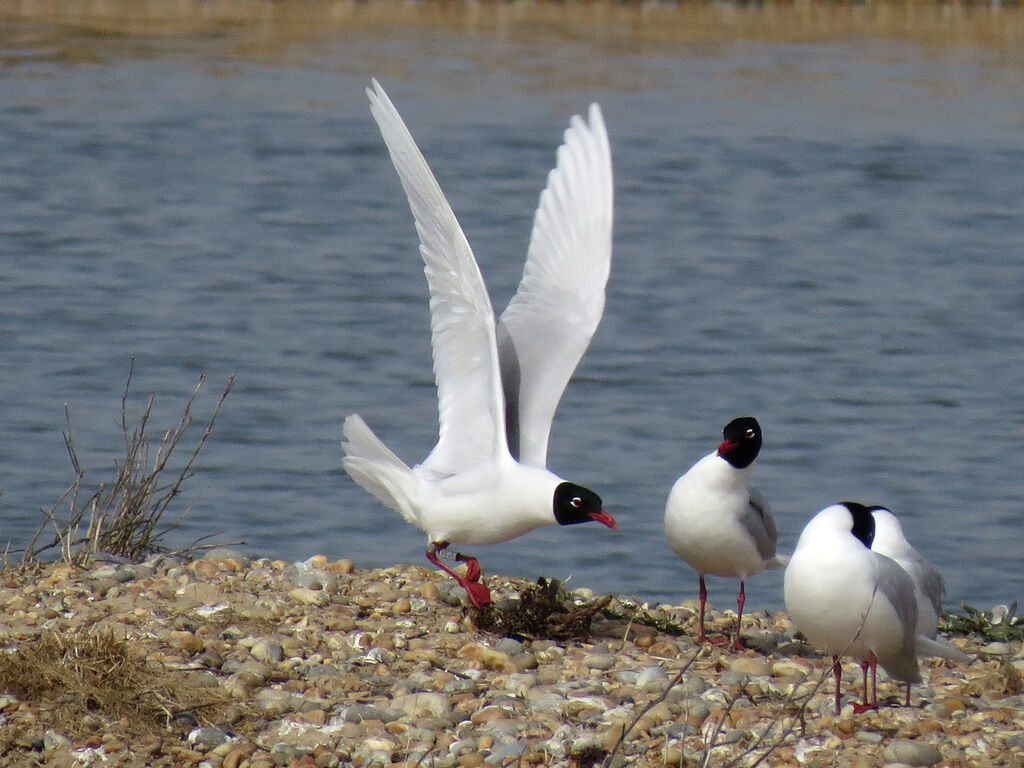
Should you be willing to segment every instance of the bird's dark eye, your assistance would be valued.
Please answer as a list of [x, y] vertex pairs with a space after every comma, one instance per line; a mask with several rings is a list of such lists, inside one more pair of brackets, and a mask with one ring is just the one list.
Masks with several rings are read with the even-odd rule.
[[751, 428], [746, 430], [745, 434], [746, 438], [750, 439], [754, 438], [756, 433], [754, 429]]
[[570, 505], [574, 508], [580, 509], [583, 505], [583, 501], [582, 498], [578, 496], [574, 496], [570, 501]]

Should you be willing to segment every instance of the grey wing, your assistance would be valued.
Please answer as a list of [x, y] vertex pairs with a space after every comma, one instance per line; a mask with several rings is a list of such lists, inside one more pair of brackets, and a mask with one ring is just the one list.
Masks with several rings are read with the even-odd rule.
[[944, 579], [938, 569], [929, 561], [921, 557], [919, 562], [915, 563], [915, 574], [913, 574], [922, 592], [934, 607], [936, 615], [941, 616], [942, 597], [945, 593]]
[[903, 640], [899, 653], [895, 656], [878, 660], [890, 675], [905, 682], [917, 682], [921, 681], [917, 657], [916, 646], [917, 604], [913, 581], [907, 572], [893, 560], [883, 555], [875, 553], [878, 579], [877, 595], [885, 598], [892, 606], [901, 624], [903, 632]]
[[557, 153], [556, 167], [550, 173], [536, 213], [524, 273], [516, 294], [498, 320], [497, 339], [506, 409], [506, 434], [512, 454], [524, 463], [545, 467], [548, 440], [553, 417], [563, 391], [588, 346], [602, 316], [611, 260], [613, 195], [610, 147], [599, 107], [592, 104], [587, 121], [574, 116]]
[[748, 512], [742, 519], [743, 525], [751, 536], [759, 554], [765, 560], [769, 560], [775, 557], [778, 534], [777, 528], [767, 501], [760, 493], [751, 488]]

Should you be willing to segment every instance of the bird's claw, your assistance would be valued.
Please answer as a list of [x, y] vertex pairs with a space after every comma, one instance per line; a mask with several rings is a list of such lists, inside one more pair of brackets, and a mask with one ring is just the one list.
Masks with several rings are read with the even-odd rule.
[[487, 587], [480, 582], [482, 571], [476, 558], [460, 554], [456, 554], [456, 559], [465, 563], [466, 567], [466, 572], [462, 579], [462, 584], [470, 601], [478, 610], [493, 602]]
[[479, 582], [482, 572], [477, 559], [474, 557], [463, 555], [460, 553], [456, 555], [456, 560], [466, 563], [466, 573], [464, 578], [469, 582]]
[[462, 585], [466, 591], [468, 597], [473, 606], [479, 610], [484, 608], [484, 606], [492, 604], [491, 596], [487, 587], [478, 581], [466, 581]]

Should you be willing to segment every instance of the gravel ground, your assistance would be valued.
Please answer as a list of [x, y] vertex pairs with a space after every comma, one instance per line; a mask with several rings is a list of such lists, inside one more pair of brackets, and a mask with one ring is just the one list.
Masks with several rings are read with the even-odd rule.
[[[952, 641], [974, 658], [970, 665], [923, 659], [924, 684], [912, 687], [909, 707], [903, 705], [905, 688], [878, 675], [881, 710], [854, 715], [853, 704], [862, 698], [860, 665], [844, 664], [842, 713], [836, 717], [829, 661], [801, 642], [785, 614], [744, 616], [744, 652], [693, 644], [695, 604], [648, 606], [614, 596], [571, 641], [540, 636], [512, 638], [479, 630], [452, 581], [425, 567], [404, 565], [367, 571], [319, 555], [301, 563], [249, 559], [231, 551], [214, 551], [197, 560], [102, 565], [80, 570], [64, 564], [0, 572], [0, 766], [201, 766], [205, 768], [373, 766], [579, 766], [846, 766], [1024, 766], [1024, 654], [1019, 643], [956, 636]], [[505, 614], [526, 601], [530, 583], [491, 576], [487, 582]], [[735, 613], [712, 611], [709, 626], [722, 638], [734, 627]], [[582, 589], [566, 597], [571, 607], [594, 603], [595, 596]]]

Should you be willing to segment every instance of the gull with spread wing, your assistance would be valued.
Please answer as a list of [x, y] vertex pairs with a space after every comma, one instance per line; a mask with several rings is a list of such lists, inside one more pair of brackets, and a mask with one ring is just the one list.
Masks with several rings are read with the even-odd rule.
[[592, 105], [587, 119], [573, 117], [538, 205], [522, 281], [505, 311], [498, 321], [471, 248], [449, 204], [405, 124], [377, 80], [368, 92], [372, 111], [398, 173], [414, 217], [430, 295], [431, 339], [439, 406], [439, 441], [425, 460], [411, 468], [395, 455], [355, 413], [346, 418], [343, 429], [344, 468], [359, 485], [428, 535], [427, 559], [454, 577], [478, 609], [492, 601], [476, 559], [459, 553], [454, 558], [467, 564], [464, 575], [440, 561], [449, 544], [480, 545], [504, 542], [543, 525], [568, 525], [595, 520], [615, 530], [616, 523], [594, 491], [562, 479], [546, 468], [547, 440], [556, 407], [602, 316], [611, 255], [612, 209], [612, 168], [608, 139], [599, 106]]

